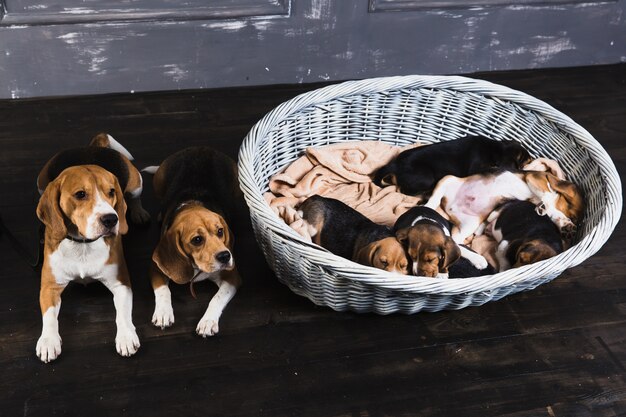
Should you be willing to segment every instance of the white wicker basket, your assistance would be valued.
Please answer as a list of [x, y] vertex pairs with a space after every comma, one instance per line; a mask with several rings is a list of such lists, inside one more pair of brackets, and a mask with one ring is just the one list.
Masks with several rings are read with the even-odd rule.
[[[296, 293], [307, 297], [316, 304], [328, 306], [339, 311], [373, 312], [384, 314], [396, 312], [409, 313], [455, 309], [482, 304], [519, 291], [528, 290], [553, 279], [566, 269], [579, 264], [599, 250], [610, 235], [620, 217], [622, 204], [621, 183], [614, 165], [607, 153], [589, 133], [569, 118], [543, 102], [526, 94], [488, 82], [455, 76], [403, 76], [347, 82], [302, 94], [278, 106], [255, 125], [244, 140], [239, 153], [239, 179], [250, 211], [255, 234], [269, 264], [280, 280]], [[332, 254], [316, 245], [306, 242], [273, 213], [262, 196], [268, 189], [269, 178], [283, 169], [311, 146], [319, 147], [346, 140], [378, 140], [397, 145], [406, 145], [416, 141], [431, 142], [450, 140], [472, 134], [485, 136], [495, 140], [514, 139], [522, 143], [533, 156], [556, 159], [568, 175], [585, 193], [587, 209], [573, 247], [559, 255], [542, 262], [484, 277], [442, 280], [398, 275], [360, 265]]]

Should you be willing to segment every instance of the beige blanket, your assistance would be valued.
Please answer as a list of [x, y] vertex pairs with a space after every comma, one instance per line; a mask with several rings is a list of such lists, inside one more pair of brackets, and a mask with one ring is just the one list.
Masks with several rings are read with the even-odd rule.
[[407, 147], [399, 147], [376, 141], [347, 141], [320, 148], [307, 148], [305, 155], [296, 160], [282, 172], [272, 177], [270, 181], [270, 191], [264, 197], [272, 209], [303, 237], [310, 238], [310, 234], [295, 207], [307, 198], [316, 194], [326, 197], [337, 199], [352, 207], [376, 223], [392, 226], [400, 215], [420, 202], [419, 198], [400, 193], [396, 186], [379, 187], [372, 183], [370, 175], [404, 150], [418, 146], [418, 143]]

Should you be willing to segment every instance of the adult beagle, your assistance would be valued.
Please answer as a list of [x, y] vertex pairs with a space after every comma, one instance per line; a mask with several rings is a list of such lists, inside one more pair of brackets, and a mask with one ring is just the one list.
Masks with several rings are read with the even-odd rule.
[[445, 176], [436, 186], [431, 197], [425, 205], [430, 208], [443, 210], [453, 224], [451, 235], [455, 242], [462, 243], [471, 236], [496, 208], [508, 200], [527, 200], [533, 202], [539, 215], [547, 215], [560, 229], [563, 234], [571, 234], [575, 229], [576, 222], [581, 221], [585, 206], [582, 194], [576, 185], [568, 181], [560, 180], [550, 173], [531, 171], [516, 172], [504, 171], [499, 173], [479, 174], [463, 178], [452, 176]]
[[45, 225], [44, 258], [41, 276], [40, 303], [43, 320], [42, 332], [36, 346], [36, 353], [43, 362], [49, 362], [57, 358], [61, 352], [61, 338], [59, 334], [58, 316], [61, 303], [61, 293], [70, 281], [88, 282], [95, 280], [102, 282], [112, 293], [116, 312], [117, 335], [115, 339], [117, 352], [123, 356], [134, 355], [140, 345], [132, 319], [132, 294], [129, 276], [123, 253], [121, 236], [129, 230], [126, 220], [126, 205], [121, 187], [115, 175], [98, 165], [78, 165], [64, 169], [50, 182], [46, 185], [37, 207], [37, 215]]
[[170, 156], [158, 167], [150, 167], [144, 170], [155, 173], [153, 182], [156, 195], [161, 201], [162, 230], [160, 239], [153, 253], [149, 272], [155, 296], [155, 308], [152, 320], [153, 325], [163, 328], [170, 326], [175, 322], [169, 286], [170, 279], [179, 285], [210, 279], [220, 288], [211, 300], [206, 311], [196, 327], [197, 334], [204, 337], [215, 335], [219, 330], [219, 320], [224, 309], [236, 293], [241, 281], [233, 256], [234, 237], [228, 224], [237, 209], [237, 201], [242, 197], [237, 182], [237, 172], [235, 162], [223, 154], [209, 147], [194, 147], [184, 149]]
[[[394, 226], [396, 237], [402, 244], [408, 253], [412, 263], [412, 275], [442, 278], [457, 277], [448, 270], [463, 256], [471, 264], [464, 267], [464, 271], [470, 269], [475, 269], [475, 276], [482, 275], [479, 271], [489, 267], [484, 257], [455, 242], [451, 237], [450, 231], [451, 227], [448, 221], [433, 209], [423, 206], [416, 206], [409, 210], [399, 217]], [[462, 274], [467, 275], [468, 271]]]
[[516, 141], [498, 141], [479, 136], [468, 136], [459, 139], [431, 144], [414, 148], [404, 151], [386, 165], [380, 168], [374, 173], [373, 182], [379, 186], [392, 185], [397, 185], [402, 193], [413, 195], [426, 195], [432, 192], [438, 181], [447, 175], [453, 175], [459, 177], [465, 177], [476, 174], [498, 170], [512, 170], [521, 169], [530, 159], [530, 154]]
[[508, 202], [490, 215], [488, 220], [489, 224], [486, 228], [487, 233], [495, 239], [498, 244], [496, 251], [500, 271], [504, 271], [512, 267], [517, 267], [541, 261], [557, 255], [563, 251], [563, 245], [559, 229], [555, 223], [546, 216], [539, 215], [534, 204], [530, 202], [517, 200]]
[[44, 191], [47, 185], [56, 178], [65, 168], [77, 165], [91, 164], [100, 166], [115, 175], [118, 180], [127, 202], [130, 220], [134, 223], [140, 224], [147, 223], [150, 218], [149, 214], [142, 206], [140, 197], [143, 189], [143, 181], [140, 173], [131, 162], [134, 158], [124, 147], [111, 136], [105, 133], [100, 133], [93, 138], [87, 147], [81, 147], [64, 150], [56, 154], [44, 165], [37, 178], [37, 185], [41, 195]]
[[311, 229], [312, 241], [337, 255], [364, 265], [371, 266], [391, 272], [402, 274], [408, 274], [408, 260], [402, 246], [395, 237], [393, 231], [388, 227], [376, 224], [352, 208], [338, 200], [314, 195], [305, 200], [298, 208], [303, 219]]

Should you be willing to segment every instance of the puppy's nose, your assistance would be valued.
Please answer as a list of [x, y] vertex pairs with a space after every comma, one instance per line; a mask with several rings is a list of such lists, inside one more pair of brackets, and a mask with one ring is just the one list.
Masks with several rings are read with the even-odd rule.
[[100, 222], [108, 229], [112, 229], [117, 224], [118, 220], [118, 216], [115, 214], [107, 214], [100, 217]]
[[224, 251], [220, 252], [215, 256], [218, 261], [224, 264], [228, 263], [230, 261], [231, 257], [231, 253], [228, 251]]

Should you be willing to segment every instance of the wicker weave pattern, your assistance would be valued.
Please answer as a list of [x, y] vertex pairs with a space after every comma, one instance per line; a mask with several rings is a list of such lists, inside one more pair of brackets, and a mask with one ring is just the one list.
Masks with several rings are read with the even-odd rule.
[[[347, 82], [303, 94], [277, 107], [255, 125], [244, 140], [239, 155], [240, 184], [250, 209], [256, 237], [270, 265], [279, 279], [298, 294], [339, 311], [373, 312], [384, 314], [395, 312], [409, 313], [455, 309], [499, 299], [515, 292], [532, 289], [555, 278], [565, 269], [577, 265], [596, 252], [608, 238], [619, 220], [622, 204], [621, 184], [615, 167], [607, 153], [589, 133], [569, 118], [543, 102], [523, 93], [487, 82], [461, 77], [429, 76], [405, 76]], [[346, 140], [378, 140], [397, 145], [404, 145], [419, 141], [429, 143], [456, 139], [468, 135], [483, 135], [495, 140], [518, 140], [534, 155], [556, 159], [572, 180], [582, 188], [588, 204], [583, 223], [578, 232], [575, 245], [564, 253], [545, 261], [486, 277], [444, 280], [396, 275], [348, 261], [305, 241], [272, 212], [262, 196], [268, 189], [269, 178], [301, 155], [308, 146], [319, 147]]]

